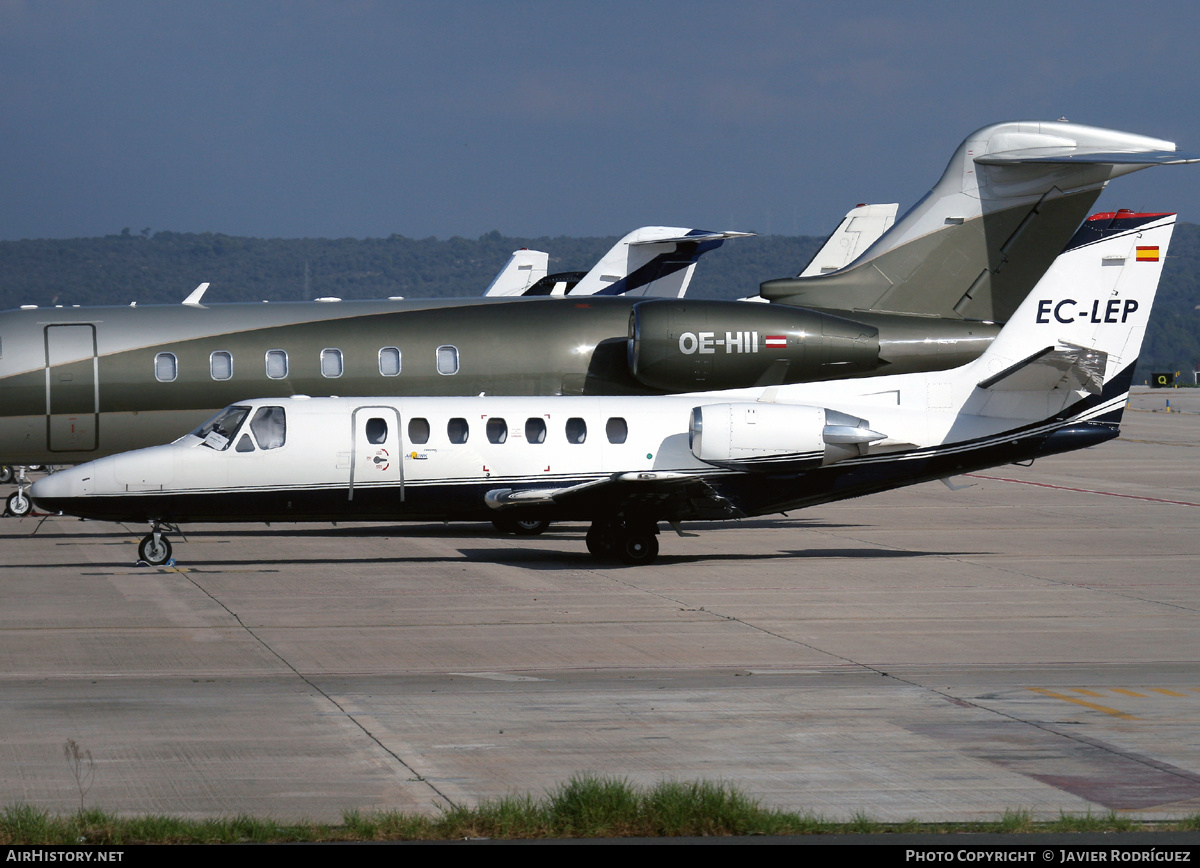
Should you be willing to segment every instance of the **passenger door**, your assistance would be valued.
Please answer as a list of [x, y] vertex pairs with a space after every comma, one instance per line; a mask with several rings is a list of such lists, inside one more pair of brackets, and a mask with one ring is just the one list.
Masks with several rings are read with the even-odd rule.
[[97, 449], [99, 400], [98, 393], [96, 330], [92, 323], [79, 324], [52, 324], [45, 327], [47, 446], [51, 452], [90, 451]]
[[399, 482], [400, 502], [404, 501], [403, 466], [401, 447], [400, 413], [395, 407], [381, 406], [363, 406], [355, 409], [352, 414], [352, 445], [348, 495], [349, 501], [354, 499], [355, 487], [384, 482]]

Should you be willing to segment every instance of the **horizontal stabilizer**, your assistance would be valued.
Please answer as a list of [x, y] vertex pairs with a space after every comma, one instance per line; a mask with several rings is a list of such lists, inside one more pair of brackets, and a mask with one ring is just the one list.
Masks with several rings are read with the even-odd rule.
[[1017, 363], [1009, 368], [979, 383], [981, 389], [999, 391], [1049, 391], [1059, 388], [1082, 391], [1098, 396], [1102, 392], [1103, 379], [1108, 357], [1106, 353], [1068, 344], [1061, 348], [1048, 347]]
[[704, 242], [718, 240], [722, 241], [734, 238], [755, 237], [756, 233], [732, 231], [716, 232], [708, 232], [701, 230], [693, 230], [694, 234], [689, 234], [666, 238], [658, 238], [642, 239], [629, 242], [633, 246], [642, 246], [656, 244], [670, 244]]
[[1200, 154], [1184, 154], [1173, 151], [1121, 152], [1080, 152], [1067, 148], [1047, 148], [989, 154], [976, 158], [976, 163], [984, 165], [1014, 165], [1022, 163], [1056, 163], [1061, 164], [1084, 163], [1145, 166], [1186, 164], [1200, 162]]

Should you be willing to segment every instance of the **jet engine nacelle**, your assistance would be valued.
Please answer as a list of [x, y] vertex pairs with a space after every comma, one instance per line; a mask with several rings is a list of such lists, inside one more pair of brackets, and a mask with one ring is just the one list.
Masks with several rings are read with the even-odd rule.
[[723, 301], [659, 300], [637, 304], [631, 312], [627, 359], [632, 376], [647, 386], [675, 392], [785, 384], [841, 377], [874, 370], [880, 366], [878, 328], [834, 315], [783, 305], [748, 304], [738, 305]]
[[779, 472], [797, 471], [825, 465], [866, 454], [869, 444], [886, 436], [870, 429], [867, 421], [844, 413], [814, 406], [751, 403], [747, 402], [698, 406], [693, 409], [689, 429], [689, 445], [694, 456], [705, 463], [746, 471]]

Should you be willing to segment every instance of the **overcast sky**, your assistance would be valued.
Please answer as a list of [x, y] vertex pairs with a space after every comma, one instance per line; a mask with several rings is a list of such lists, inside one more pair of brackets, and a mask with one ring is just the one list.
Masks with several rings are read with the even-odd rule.
[[[1200, 4], [1189, 2], [753, 2], [443, 0], [439, 2], [274, 2], [270, 0], [0, 0], [0, 239], [91, 236], [148, 229], [270, 237], [475, 237], [494, 229], [511, 236], [616, 235], [646, 223], [791, 234], [826, 234], [856, 202], [899, 202], [903, 211], [929, 189], [966, 133], [994, 121], [1067, 119], [1174, 140], [1182, 151], [1200, 153]], [[1183, 220], [1200, 223], [1200, 165], [1154, 168], [1113, 182], [1100, 206], [1179, 211]]]

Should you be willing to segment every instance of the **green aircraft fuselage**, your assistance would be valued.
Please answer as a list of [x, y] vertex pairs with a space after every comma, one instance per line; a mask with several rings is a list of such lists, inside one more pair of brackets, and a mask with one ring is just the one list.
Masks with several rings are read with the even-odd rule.
[[227, 405], [246, 398], [280, 396], [645, 394], [698, 391], [953, 367], [977, 356], [998, 328], [976, 322], [810, 310], [789, 305], [592, 296], [581, 298], [410, 300], [23, 309], [0, 312], [0, 461], [10, 464], [73, 463], [162, 442], [184, 434]]

